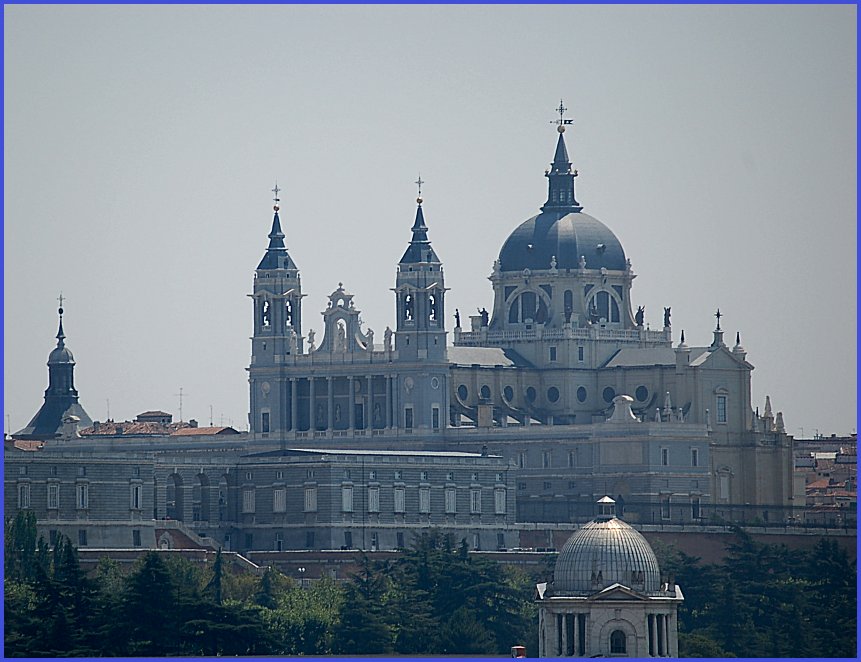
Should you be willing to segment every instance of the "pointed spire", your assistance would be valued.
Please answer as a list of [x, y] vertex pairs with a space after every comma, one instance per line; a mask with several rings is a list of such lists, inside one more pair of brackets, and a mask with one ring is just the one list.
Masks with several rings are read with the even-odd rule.
[[59, 326], [57, 335], [58, 343], [57, 348], [64, 348], [64, 342], [65, 336], [62, 321], [64, 310], [62, 307], [62, 303], [63, 297], [61, 292], [59, 299], [60, 299], [61, 304], [58, 309], [59, 319]]
[[[285, 236], [281, 227], [279, 215], [280, 205], [279, 207], [280, 198], [277, 196], [282, 189], [276, 183], [272, 190], [275, 195], [273, 208], [274, 214], [270, 233], [268, 234], [269, 242], [266, 253], [257, 268], [262, 269], [294, 268], [287, 253], [284, 241]], [[282, 255], [287, 259], [284, 260], [278, 259]]]
[[561, 101], [557, 111], [560, 115], [560, 119], [552, 121], [557, 125], [558, 136], [556, 148], [550, 170], [546, 171], [545, 175], [548, 179], [548, 199], [541, 208], [542, 211], [573, 212], [579, 212], [582, 208], [575, 198], [574, 179], [578, 174], [576, 169], [572, 171], [571, 164], [563, 134], [567, 125], [573, 124], [573, 120], [564, 118], [564, 114], [567, 110]]
[[679, 347], [684, 347], [686, 346], [685, 337], [685, 333], [682, 329]]
[[770, 396], [766, 395], [764, 414], [762, 415], [766, 418], [770, 418], [773, 417], [771, 401], [770, 400]]
[[425, 222], [422, 205], [421, 186], [426, 182], [419, 176], [418, 180], [415, 182], [418, 186], [419, 195], [416, 199], [417, 206], [415, 219], [411, 229], [412, 233], [410, 244], [400, 261], [401, 264], [423, 263], [439, 263], [440, 261], [430, 244], [428, 237], [428, 228]]

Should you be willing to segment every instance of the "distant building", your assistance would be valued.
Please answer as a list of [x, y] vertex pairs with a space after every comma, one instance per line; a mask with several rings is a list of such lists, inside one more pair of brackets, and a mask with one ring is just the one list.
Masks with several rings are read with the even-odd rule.
[[662, 576], [653, 550], [643, 536], [613, 513], [614, 501], [606, 496], [599, 501], [602, 514], [583, 526], [569, 538], [557, 558], [552, 582], [537, 585], [537, 602], [539, 612], [539, 657], [678, 657], [678, 607], [685, 598], [671, 576]]
[[50, 353], [47, 364], [49, 369], [49, 384], [44, 396], [44, 403], [26, 427], [12, 435], [13, 439], [32, 440], [44, 440], [63, 436], [65, 424], [67, 436], [76, 436], [77, 429], [86, 427], [92, 424], [92, 420], [78, 401], [78, 393], [74, 385], [74, 370], [75, 362], [72, 352], [66, 347], [62, 319], [64, 313], [62, 306], [59, 310], [59, 327], [57, 335], [57, 347]]

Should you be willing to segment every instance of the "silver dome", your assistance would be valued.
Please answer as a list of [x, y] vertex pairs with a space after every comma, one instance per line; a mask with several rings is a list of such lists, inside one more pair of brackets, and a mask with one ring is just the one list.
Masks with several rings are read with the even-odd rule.
[[555, 568], [553, 587], [553, 594], [557, 596], [591, 595], [613, 584], [617, 583], [644, 594], [661, 593], [661, 580], [658, 562], [652, 549], [644, 537], [630, 525], [614, 517], [601, 517], [585, 525], [570, 537], [559, 554]]

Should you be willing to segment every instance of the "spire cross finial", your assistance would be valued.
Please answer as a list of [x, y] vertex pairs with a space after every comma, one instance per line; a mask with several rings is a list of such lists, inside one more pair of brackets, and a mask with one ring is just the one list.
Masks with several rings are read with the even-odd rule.
[[422, 191], [422, 185], [427, 182], [421, 178], [420, 174], [419, 173], [418, 179], [414, 182], [418, 187], [418, 196], [421, 197]]
[[559, 107], [555, 109], [559, 115], [559, 119], [550, 122], [557, 125], [560, 132], [564, 132], [564, 125], [569, 125], [573, 124], [573, 119], [569, 118], [564, 118], [564, 114], [569, 110], [565, 107], [561, 98]]
[[717, 320], [717, 325], [716, 330], [720, 331], [720, 317], [721, 319], [722, 315], [720, 312], [719, 308], [718, 308], [715, 314], [715, 316]]
[[277, 181], [276, 180], [275, 187], [271, 190], [274, 194], [274, 201], [276, 204], [281, 200], [278, 196], [279, 193], [282, 189], [277, 185]]
[[65, 300], [64, 296], [63, 296], [62, 292], [61, 292], [58, 298], [59, 305], [60, 309], [60, 314], [62, 314], [63, 301]]

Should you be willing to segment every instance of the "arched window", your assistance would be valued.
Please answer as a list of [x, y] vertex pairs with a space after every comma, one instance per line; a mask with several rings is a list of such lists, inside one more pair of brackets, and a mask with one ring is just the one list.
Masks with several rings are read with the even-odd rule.
[[623, 630], [614, 630], [610, 636], [610, 651], [611, 655], [624, 655], [627, 653], [626, 642], [626, 636]]
[[599, 318], [607, 320], [609, 322], [620, 322], [619, 306], [615, 298], [608, 291], [599, 291], [591, 298], [589, 308], [596, 310]]
[[570, 322], [573, 310], [573, 292], [570, 290], [566, 290], [563, 295], [564, 301], [564, 313], [566, 322]]

